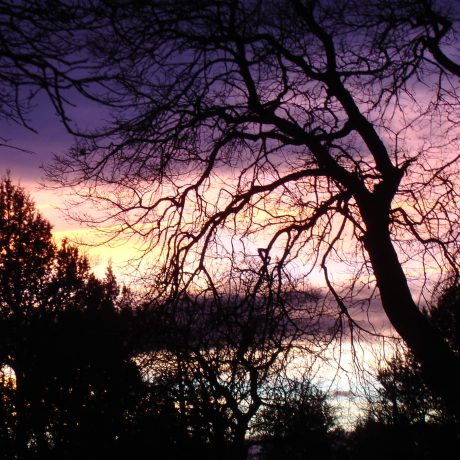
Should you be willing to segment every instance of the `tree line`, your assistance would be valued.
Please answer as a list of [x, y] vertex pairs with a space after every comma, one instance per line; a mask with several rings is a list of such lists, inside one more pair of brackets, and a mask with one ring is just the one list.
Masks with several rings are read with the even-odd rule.
[[[269, 292], [250, 299], [251, 281], [240, 292], [227, 292], [220, 304], [204, 298], [190, 297], [173, 306], [142, 298], [127, 287], [119, 287], [110, 267], [102, 280], [92, 273], [88, 259], [66, 240], [57, 245], [53, 240], [50, 225], [36, 210], [29, 195], [7, 175], [0, 181], [0, 428], [0, 456], [5, 459], [150, 458], [166, 459], [207, 458], [246, 459], [251, 452], [258, 452], [269, 460], [289, 458], [384, 458], [390, 452], [395, 459], [403, 451], [406, 458], [438, 458], [440, 450], [457, 447], [458, 421], [443, 401], [426, 386], [419, 366], [410, 353], [395, 356], [378, 374], [379, 390], [369, 398], [368, 410], [352, 433], [346, 433], [340, 428], [330, 398], [315, 385], [307, 372], [294, 377], [288, 370], [290, 354], [299, 353], [309, 334], [319, 339], [320, 330], [292, 328], [289, 313], [294, 303], [298, 314], [299, 299], [280, 305], [269, 301]], [[459, 286], [453, 285], [445, 288], [437, 305], [430, 312], [430, 318], [443, 333], [454, 352], [458, 353]], [[304, 311], [319, 298], [311, 293], [301, 299]], [[376, 440], [386, 446], [376, 452]], [[399, 451], [391, 451], [397, 440]]]
[[[139, 458], [147, 455], [153, 458], [246, 458], [248, 446], [246, 438], [263, 406], [265, 432], [271, 432], [269, 414], [284, 403], [274, 396], [281, 390], [290, 392], [286, 385], [297, 385], [299, 397], [306, 397], [319, 416], [318, 428], [325, 436], [332, 422], [321, 393], [305, 383], [295, 382], [285, 374], [288, 355], [301, 332], [287, 329], [287, 308], [270, 304], [262, 298], [244, 299], [241, 292], [226, 295], [221, 305], [190, 297], [170, 311], [167, 305], [139, 299], [128, 287], [120, 288], [110, 267], [102, 280], [92, 273], [88, 259], [66, 239], [59, 245], [53, 241], [50, 224], [36, 210], [30, 196], [7, 176], [0, 181], [0, 368], [0, 431], [1, 456], [6, 459], [97, 458]], [[304, 303], [315, 301], [312, 294]]]

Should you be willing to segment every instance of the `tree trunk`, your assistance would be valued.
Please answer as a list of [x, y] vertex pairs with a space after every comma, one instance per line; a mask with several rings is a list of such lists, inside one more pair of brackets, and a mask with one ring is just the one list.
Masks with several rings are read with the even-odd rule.
[[233, 458], [236, 460], [246, 460], [248, 453], [247, 443], [246, 442], [245, 437], [247, 430], [247, 426], [238, 424], [236, 428], [233, 443]]
[[376, 219], [367, 219], [367, 232], [364, 240], [366, 249], [369, 255], [380, 293], [383, 307], [391, 323], [420, 363], [427, 383], [437, 395], [443, 398], [452, 412], [460, 417], [460, 393], [459, 389], [460, 367], [460, 361], [451, 350], [439, 332], [429, 322], [426, 316], [419, 310], [412, 297], [406, 278], [391, 240], [388, 225]]

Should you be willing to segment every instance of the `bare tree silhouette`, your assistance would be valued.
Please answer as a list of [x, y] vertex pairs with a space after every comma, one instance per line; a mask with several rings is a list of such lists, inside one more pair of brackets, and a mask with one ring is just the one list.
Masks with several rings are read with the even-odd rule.
[[[278, 274], [296, 261], [307, 271], [319, 266], [337, 303], [338, 317], [357, 327], [350, 306], [366, 293], [378, 290], [386, 315], [420, 362], [430, 385], [460, 414], [460, 362], [417, 306], [418, 291], [408, 283], [413, 276], [422, 282], [422, 297], [434, 271], [442, 274], [446, 268], [458, 273], [459, 210], [458, 159], [458, 123], [457, 4], [453, 1], [353, 1], [301, 0], [189, 2], [179, 1], [94, 3], [91, 8], [72, 4], [85, 38], [83, 43], [91, 74], [104, 79], [103, 90], [84, 89], [89, 96], [113, 106], [113, 118], [104, 131], [88, 133], [69, 154], [60, 158], [48, 172], [57, 184], [72, 187], [86, 203], [101, 205], [94, 218], [79, 217], [96, 225], [111, 223], [116, 233], [133, 233], [144, 238], [145, 251], [162, 250], [164, 288], [174, 294], [204, 283], [212, 288], [216, 259], [226, 252], [235, 260], [252, 257], [260, 263], [260, 273]], [[339, 289], [338, 281], [330, 275], [336, 261], [353, 267], [348, 292]], [[92, 18], [100, 27], [82, 24], [81, 18]], [[67, 17], [67, 27], [75, 23]]]
[[147, 378], [155, 382], [164, 382], [177, 405], [180, 415], [196, 438], [201, 438], [208, 444], [212, 457], [246, 460], [247, 456], [247, 435], [253, 421], [260, 409], [270, 401], [273, 387], [284, 388], [288, 380], [286, 374], [300, 369], [293, 369], [292, 360], [302, 361], [303, 372], [307, 373], [312, 356], [312, 350], [316, 350], [330, 338], [329, 333], [323, 330], [318, 313], [318, 297], [311, 293], [293, 291], [273, 292], [270, 280], [265, 279], [258, 288], [254, 290], [253, 282], [261, 282], [256, 272], [240, 272], [238, 278], [227, 279], [229, 291], [217, 295], [191, 294], [182, 297], [178, 300], [148, 309], [150, 318], [153, 323], [150, 346], [147, 339], [146, 352], [139, 355], [138, 361]]

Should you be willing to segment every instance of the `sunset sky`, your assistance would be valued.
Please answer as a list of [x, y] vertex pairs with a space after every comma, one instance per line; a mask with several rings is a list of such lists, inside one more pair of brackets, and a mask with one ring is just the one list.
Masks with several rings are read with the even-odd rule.
[[[53, 233], [57, 241], [65, 237], [91, 244], [95, 241], [94, 234], [87, 228], [65, 217], [63, 210], [66, 197], [64, 191], [44, 189], [41, 185], [44, 180], [44, 172], [42, 166], [52, 162], [53, 156], [64, 153], [72, 144], [73, 139], [59, 121], [48, 101], [43, 97], [39, 97], [27, 120], [33, 130], [12, 122], [0, 120], [0, 131], [3, 137], [0, 141], [0, 170], [2, 176], [9, 170], [14, 183], [20, 183], [30, 193], [40, 213], [53, 224]], [[133, 244], [124, 244], [111, 247], [104, 246], [95, 248], [83, 247], [89, 257], [94, 270], [101, 277], [110, 261], [118, 276], [123, 278], [125, 273], [125, 262], [134, 255]], [[85, 128], [101, 119], [96, 110], [83, 101], [74, 112], [76, 119], [85, 124]]]
[[[66, 131], [49, 105], [45, 100], [41, 100], [39, 105], [30, 114], [30, 124], [37, 132], [32, 131], [18, 125], [2, 121], [0, 128], [2, 133], [8, 133], [0, 149], [0, 167], [3, 175], [8, 169], [14, 182], [18, 182], [29, 191], [42, 215], [52, 223], [55, 237], [57, 241], [65, 237], [90, 243], [96, 240], [90, 230], [71, 220], [65, 218], [63, 211], [65, 196], [65, 191], [43, 189], [40, 184], [44, 178], [43, 165], [52, 161], [53, 155], [60, 155], [72, 145], [72, 138]], [[352, 372], [354, 365], [351, 352], [348, 348], [349, 344], [345, 343], [339, 354], [338, 349], [331, 349], [328, 357], [330, 364], [322, 361], [317, 370], [316, 377], [323, 387], [331, 390], [337, 397], [337, 402], [345, 414], [344, 423], [350, 423], [357, 414], [357, 407], [351, 398], [351, 391], [357, 389], [358, 383], [351, 374], [344, 372], [337, 373], [336, 361], [340, 355], [341, 368]], [[128, 282], [126, 263], [129, 258], [136, 254], [133, 248], [135, 243], [119, 245], [115, 247], [102, 246], [93, 248], [82, 247], [88, 255], [96, 275], [103, 276], [108, 263], [111, 262], [119, 280]], [[379, 347], [362, 342], [357, 352], [362, 355], [359, 361], [373, 363]], [[375, 325], [386, 325], [386, 320], [378, 305], [374, 314]], [[98, 115], [90, 112], [84, 104], [81, 110], [82, 118], [89, 122], [93, 116], [96, 123]], [[320, 280], [322, 276], [319, 271], [313, 275], [312, 283]], [[11, 147], [5, 146], [7, 142]]]
[[[35, 132], [11, 121], [0, 120], [0, 129], [4, 139], [0, 139], [0, 171], [3, 176], [9, 169], [13, 182], [19, 183], [28, 190], [42, 215], [51, 222], [56, 240], [60, 242], [64, 237], [91, 245], [98, 241], [98, 236], [95, 231], [66, 217], [64, 211], [66, 198], [70, 198], [66, 190], [51, 190], [43, 187], [44, 177], [43, 165], [50, 164], [54, 156], [63, 154], [72, 146], [73, 139], [59, 120], [53, 108], [44, 96], [39, 96], [27, 120]], [[108, 263], [112, 263], [117, 276], [124, 280], [129, 271], [126, 264], [130, 259], [139, 255], [134, 248], [139, 247], [139, 241], [120, 241], [110, 246], [105, 245], [96, 247], [82, 246], [83, 250], [89, 255], [92, 267], [99, 276], [103, 275]], [[87, 129], [103, 124], [105, 119], [99, 108], [90, 105], [86, 100], [77, 98], [78, 104], [71, 112], [77, 126]], [[374, 308], [374, 326], [386, 328], [387, 320], [378, 304]], [[332, 274], [337, 280], [348, 281], [349, 273], [345, 268], [332, 264]], [[324, 285], [324, 277], [319, 267], [313, 270], [309, 278], [311, 285]]]

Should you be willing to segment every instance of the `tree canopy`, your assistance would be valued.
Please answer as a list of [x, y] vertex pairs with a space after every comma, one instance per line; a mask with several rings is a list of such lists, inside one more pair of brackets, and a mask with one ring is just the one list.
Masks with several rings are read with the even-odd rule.
[[87, 458], [98, 458], [102, 455], [116, 455], [117, 449], [122, 449], [131, 427], [124, 418], [135, 411], [146, 390], [137, 367], [131, 360], [132, 354], [127, 344], [132, 326], [132, 312], [121, 309], [122, 301], [113, 273], [109, 269], [105, 280], [98, 280], [91, 272], [88, 260], [73, 246], [64, 240], [59, 247], [53, 242], [50, 224], [38, 213], [33, 202], [23, 188], [12, 183], [8, 175], [0, 181], [0, 376], [0, 413], [2, 458], [38, 459], [43, 458], [76, 458], [83, 455]]

